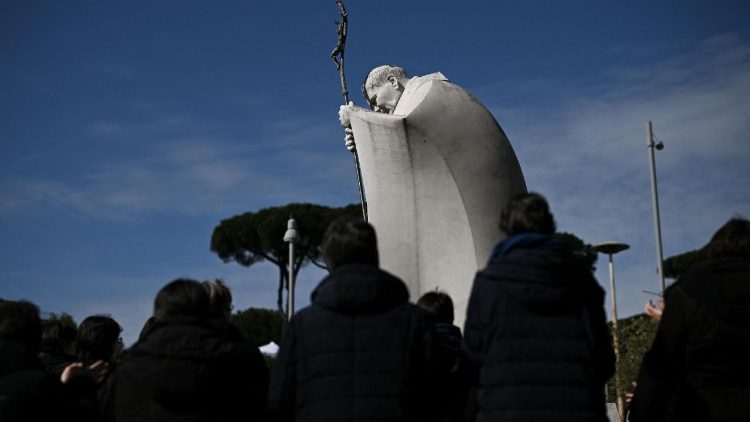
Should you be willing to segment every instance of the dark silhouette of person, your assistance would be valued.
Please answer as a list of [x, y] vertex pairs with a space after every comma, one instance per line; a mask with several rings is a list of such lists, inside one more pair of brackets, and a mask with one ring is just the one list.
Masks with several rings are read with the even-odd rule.
[[[99, 417], [96, 399], [96, 388], [93, 379], [85, 376], [72, 376], [70, 370], [64, 370], [65, 377], [54, 376], [44, 369], [37, 356], [40, 350], [41, 336], [41, 323], [38, 306], [26, 301], [9, 301], [0, 299], [0, 420], [4, 422], [29, 422], [59, 420], [96, 421]], [[61, 382], [63, 378], [67, 384]]]
[[380, 269], [375, 228], [360, 219], [342, 218], [333, 222], [327, 229], [322, 246], [322, 253], [331, 273], [320, 282], [311, 295], [311, 305], [298, 312], [287, 325], [273, 369], [269, 391], [271, 409], [279, 421], [414, 421], [431, 420], [429, 412], [429, 370], [426, 350], [429, 327], [425, 312], [409, 302], [409, 293], [403, 281]]
[[115, 363], [117, 353], [121, 351], [122, 347], [122, 340], [120, 336], [122, 329], [118, 323], [111, 317], [104, 315], [95, 315], [85, 318], [79, 325], [76, 340], [76, 347], [77, 359], [85, 365], [101, 360], [111, 363]]
[[631, 405], [630, 420], [634, 422], [647, 421], [750, 421], [750, 310], [750, 221], [740, 217], [731, 219], [718, 230], [704, 249], [706, 259], [693, 266], [665, 291], [665, 307], [653, 343], [643, 359]]
[[59, 320], [43, 320], [42, 326], [41, 350], [39, 354], [39, 359], [46, 370], [57, 377], [60, 377], [65, 368], [76, 361], [75, 352], [75, 341], [77, 333], [76, 327], [66, 324]]
[[590, 421], [607, 422], [604, 392], [605, 383], [614, 372], [614, 355], [603, 308], [604, 292], [588, 267], [575, 256], [567, 244], [554, 238], [555, 222], [546, 200], [538, 193], [515, 195], [500, 213], [500, 228], [508, 237], [495, 247], [486, 267], [476, 274], [468, 306], [464, 334], [466, 351], [476, 370], [478, 388], [477, 399], [477, 421]]
[[469, 392], [469, 384], [465, 371], [465, 361], [462, 349], [463, 339], [460, 328], [454, 325], [454, 312], [453, 301], [447, 293], [435, 290], [427, 292], [420, 297], [416, 304], [427, 312], [431, 330], [430, 361], [434, 372], [433, 377], [435, 383], [433, 398], [436, 416], [434, 420], [445, 422], [456, 422], [468, 420], [467, 410], [466, 406]]
[[225, 320], [211, 317], [209, 299], [205, 289], [199, 282], [187, 279], [179, 279], [169, 283], [158, 292], [154, 306], [154, 321], [147, 334], [123, 354], [123, 359], [108, 382], [104, 403], [104, 412], [107, 420], [122, 421], [221, 421], [230, 420], [263, 421], [268, 418], [267, 403], [268, 368], [256, 347], [241, 338], [238, 331]]

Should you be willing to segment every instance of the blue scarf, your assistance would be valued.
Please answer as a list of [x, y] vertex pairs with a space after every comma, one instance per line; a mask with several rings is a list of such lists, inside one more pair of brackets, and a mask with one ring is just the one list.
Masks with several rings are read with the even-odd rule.
[[512, 250], [519, 247], [538, 247], [544, 245], [553, 240], [551, 236], [533, 232], [528, 232], [510, 236], [496, 245], [491, 254], [489, 260], [491, 262], [495, 258], [499, 256], [505, 256]]

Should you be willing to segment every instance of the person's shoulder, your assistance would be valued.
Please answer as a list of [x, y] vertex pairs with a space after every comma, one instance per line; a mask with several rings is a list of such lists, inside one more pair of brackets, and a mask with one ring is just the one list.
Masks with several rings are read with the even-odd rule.
[[665, 298], [672, 296], [678, 291], [684, 292], [696, 298], [700, 298], [713, 291], [719, 288], [719, 281], [727, 281], [731, 279], [744, 279], [750, 275], [750, 260], [742, 258], [729, 257], [727, 258], [710, 259], [698, 263], [689, 269], [672, 284], [666, 289]]
[[41, 368], [24, 368], [0, 376], [0, 389], [4, 391], [9, 392], [11, 396], [28, 397], [34, 396], [43, 397], [53, 394], [60, 394], [62, 389], [62, 385], [56, 377]]

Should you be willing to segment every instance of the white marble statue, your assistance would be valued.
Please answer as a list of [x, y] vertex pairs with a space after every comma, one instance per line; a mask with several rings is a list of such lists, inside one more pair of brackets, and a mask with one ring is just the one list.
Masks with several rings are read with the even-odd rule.
[[410, 79], [402, 68], [385, 65], [371, 71], [362, 89], [373, 111], [350, 105], [342, 106], [339, 112], [340, 122], [346, 129], [346, 146], [351, 150], [356, 147], [360, 162], [369, 220], [377, 230], [382, 268], [401, 278], [408, 284], [413, 301], [427, 291], [438, 288], [448, 293], [454, 300], [457, 324], [462, 326], [473, 277], [476, 271], [484, 267], [492, 248], [503, 237], [498, 228], [500, 210], [512, 195], [526, 191], [523, 175], [512, 147], [496, 120], [482, 104], [462, 88], [450, 82], [440, 72]]

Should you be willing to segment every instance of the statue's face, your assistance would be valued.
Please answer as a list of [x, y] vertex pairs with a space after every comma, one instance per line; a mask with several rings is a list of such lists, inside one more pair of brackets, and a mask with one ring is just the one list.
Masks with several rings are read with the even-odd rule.
[[394, 77], [389, 77], [389, 81], [374, 87], [366, 89], [369, 100], [373, 111], [390, 114], [394, 111], [402, 93], [403, 88]]

